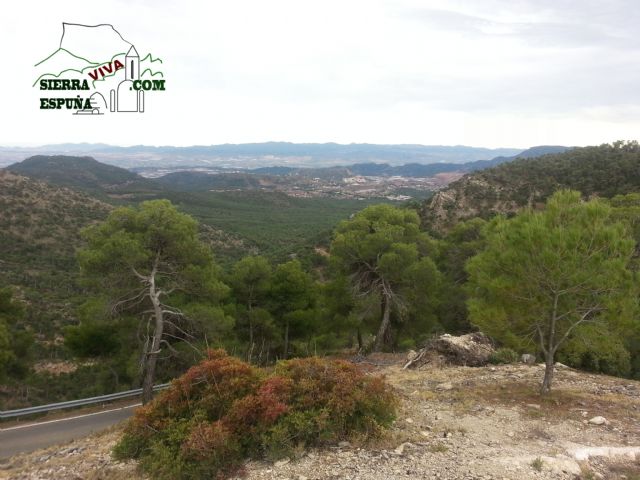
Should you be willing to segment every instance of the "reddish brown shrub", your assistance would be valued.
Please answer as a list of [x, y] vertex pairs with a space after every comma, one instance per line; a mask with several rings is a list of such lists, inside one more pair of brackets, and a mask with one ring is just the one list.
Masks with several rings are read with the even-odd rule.
[[287, 403], [289, 399], [293, 385], [291, 379], [279, 377], [270, 377], [265, 380], [256, 393], [247, 396], [235, 402], [229, 412], [225, 415], [225, 419], [228, 423], [230, 428], [237, 430], [256, 426], [265, 427], [272, 424], [283, 414], [289, 410]]
[[392, 393], [381, 378], [366, 375], [358, 367], [343, 361], [331, 361], [314, 358], [298, 359], [279, 363], [270, 377], [241, 361], [228, 356], [221, 350], [209, 351], [207, 359], [190, 369], [149, 405], [139, 409], [126, 427], [124, 436], [113, 451], [118, 458], [140, 458], [141, 467], [154, 478], [179, 478], [189, 479], [220, 478], [235, 472], [245, 458], [286, 456], [292, 448], [347, 438], [351, 435], [367, 436], [376, 435], [394, 419], [396, 402]]

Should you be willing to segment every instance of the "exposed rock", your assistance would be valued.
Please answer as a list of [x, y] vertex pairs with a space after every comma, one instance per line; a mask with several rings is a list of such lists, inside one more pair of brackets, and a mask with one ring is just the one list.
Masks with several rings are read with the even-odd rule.
[[635, 460], [640, 457], [640, 447], [579, 447], [568, 451], [569, 454], [579, 461], [586, 461], [593, 457], [603, 457], [607, 458], [618, 457], [625, 457], [632, 460]]
[[[507, 198], [501, 199], [501, 192], [504, 188], [486, 180], [481, 175], [467, 175], [452, 183], [445, 189], [435, 193], [432, 198], [424, 203], [421, 214], [424, 224], [439, 232], [445, 232], [461, 220], [485, 215], [489, 213], [505, 213], [514, 212], [522, 208], [515, 200]], [[530, 198], [527, 204], [531, 203], [534, 192], [531, 192]]]
[[285, 458], [275, 462], [274, 465], [277, 469], [278, 468], [282, 467], [290, 462], [290, 458], [286, 457]]
[[589, 424], [596, 425], [604, 425], [608, 424], [608, 422], [606, 418], [601, 416], [597, 416], [592, 418], [588, 421]]
[[404, 453], [405, 448], [414, 446], [413, 445], [413, 444], [409, 442], [405, 442], [398, 446], [394, 451], [397, 455], [403, 455]]
[[488, 337], [481, 333], [477, 332], [460, 336], [454, 336], [447, 334], [442, 335], [428, 342], [427, 345], [414, 355], [407, 358], [404, 368], [418, 368], [424, 365], [433, 363], [440, 364], [471, 366], [482, 366], [487, 364], [491, 355], [494, 351], [492, 343]]

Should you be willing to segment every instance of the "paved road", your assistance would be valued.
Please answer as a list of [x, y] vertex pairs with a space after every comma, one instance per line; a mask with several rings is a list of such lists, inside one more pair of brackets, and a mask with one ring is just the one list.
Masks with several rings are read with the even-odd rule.
[[132, 412], [140, 404], [66, 418], [16, 426], [0, 430], [0, 460], [19, 453], [32, 451], [86, 436], [94, 432], [103, 430], [131, 416]]

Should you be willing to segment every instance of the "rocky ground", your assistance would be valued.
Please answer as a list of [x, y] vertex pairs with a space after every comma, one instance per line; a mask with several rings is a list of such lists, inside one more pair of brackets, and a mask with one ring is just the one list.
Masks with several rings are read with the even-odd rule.
[[[393, 365], [378, 367], [365, 363], [374, 373], [382, 373], [397, 390], [402, 400], [398, 419], [385, 437], [369, 445], [343, 443], [323, 449], [301, 451], [298, 457], [275, 462], [250, 461], [246, 466], [245, 478], [251, 480], [266, 479], [317, 480], [324, 479], [379, 480], [412, 478], [427, 479], [621, 479], [640, 479], [640, 382], [582, 373], [562, 366], [558, 368], [554, 393], [548, 398], [541, 398], [536, 392], [544, 370], [542, 366], [512, 365], [480, 367], [424, 367], [418, 370], [402, 370], [402, 359], [397, 358]], [[0, 466], [0, 478], [23, 479], [88, 479], [142, 479], [134, 464], [114, 462], [109, 453], [119, 436], [119, 426], [107, 432], [62, 446], [14, 457]]]

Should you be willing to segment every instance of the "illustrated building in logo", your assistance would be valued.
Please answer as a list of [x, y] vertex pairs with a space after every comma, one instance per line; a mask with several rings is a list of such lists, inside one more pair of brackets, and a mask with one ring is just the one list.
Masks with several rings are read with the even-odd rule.
[[134, 46], [132, 45], [125, 57], [126, 62], [125, 67], [126, 80], [134, 80], [139, 79], [139, 61], [140, 61], [138, 53]]
[[102, 110], [106, 109], [107, 104], [105, 99], [103, 95], [99, 92], [94, 92], [89, 98], [90, 108], [81, 109], [76, 111], [73, 115], [103, 115]]
[[125, 57], [125, 79], [118, 86], [116, 91], [112, 89], [110, 93], [110, 111], [127, 112], [144, 112], [144, 91], [134, 89], [134, 81], [140, 80], [140, 59], [138, 53], [133, 45], [132, 45]]

